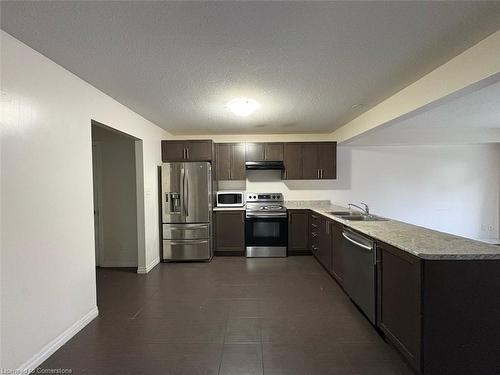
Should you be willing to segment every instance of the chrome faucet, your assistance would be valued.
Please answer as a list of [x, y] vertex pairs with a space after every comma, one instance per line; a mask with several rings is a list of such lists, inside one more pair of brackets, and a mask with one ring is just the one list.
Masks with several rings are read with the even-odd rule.
[[363, 202], [359, 203], [365, 207], [363, 208], [355, 204], [349, 203], [348, 202], [348, 207], [351, 208], [351, 207], [355, 207], [359, 209], [365, 213], [366, 215], [370, 215], [369, 208], [369, 206], [365, 203]]

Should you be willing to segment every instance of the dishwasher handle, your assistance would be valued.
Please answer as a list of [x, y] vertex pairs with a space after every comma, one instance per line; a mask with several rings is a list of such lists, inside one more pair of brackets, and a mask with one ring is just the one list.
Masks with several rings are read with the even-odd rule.
[[348, 236], [347, 232], [343, 231], [342, 233], [343, 237], [355, 245], [364, 249], [370, 252], [374, 251], [373, 250], [373, 246], [371, 246], [358, 242], [352, 238]]

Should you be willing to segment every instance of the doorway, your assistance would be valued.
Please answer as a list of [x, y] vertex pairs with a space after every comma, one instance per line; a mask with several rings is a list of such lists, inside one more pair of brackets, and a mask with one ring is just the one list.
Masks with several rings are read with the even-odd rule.
[[140, 247], [138, 242], [141, 237], [138, 216], [138, 204], [140, 200], [138, 196], [142, 190], [138, 185], [142, 182], [137, 178], [137, 163], [139, 158], [142, 163], [142, 155], [137, 154], [137, 143], [142, 141], [92, 120], [91, 126], [94, 210], [95, 252], [96, 267], [131, 267], [137, 271]]

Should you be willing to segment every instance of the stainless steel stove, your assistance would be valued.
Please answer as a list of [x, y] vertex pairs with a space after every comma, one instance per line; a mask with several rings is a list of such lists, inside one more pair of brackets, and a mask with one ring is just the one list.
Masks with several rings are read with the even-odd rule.
[[288, 235], [287, 220], [287, 211], [283, 204], [283, 195], [280, 193], [246, 193], [246, 217], [245, 221], [246, 257], [287, 257], [287, 239]]

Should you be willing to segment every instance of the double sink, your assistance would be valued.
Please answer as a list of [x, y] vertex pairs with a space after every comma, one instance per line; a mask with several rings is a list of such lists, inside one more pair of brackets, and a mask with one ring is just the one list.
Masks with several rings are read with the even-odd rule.
[[353, 221], [385, 221], [390, 220], [385, 218], [369, 214], [366, 214], [362, 212], [350, 211], [331, 211], [333, 212], [328, 212], [328, 214], [339, 217], [346, 220]]

